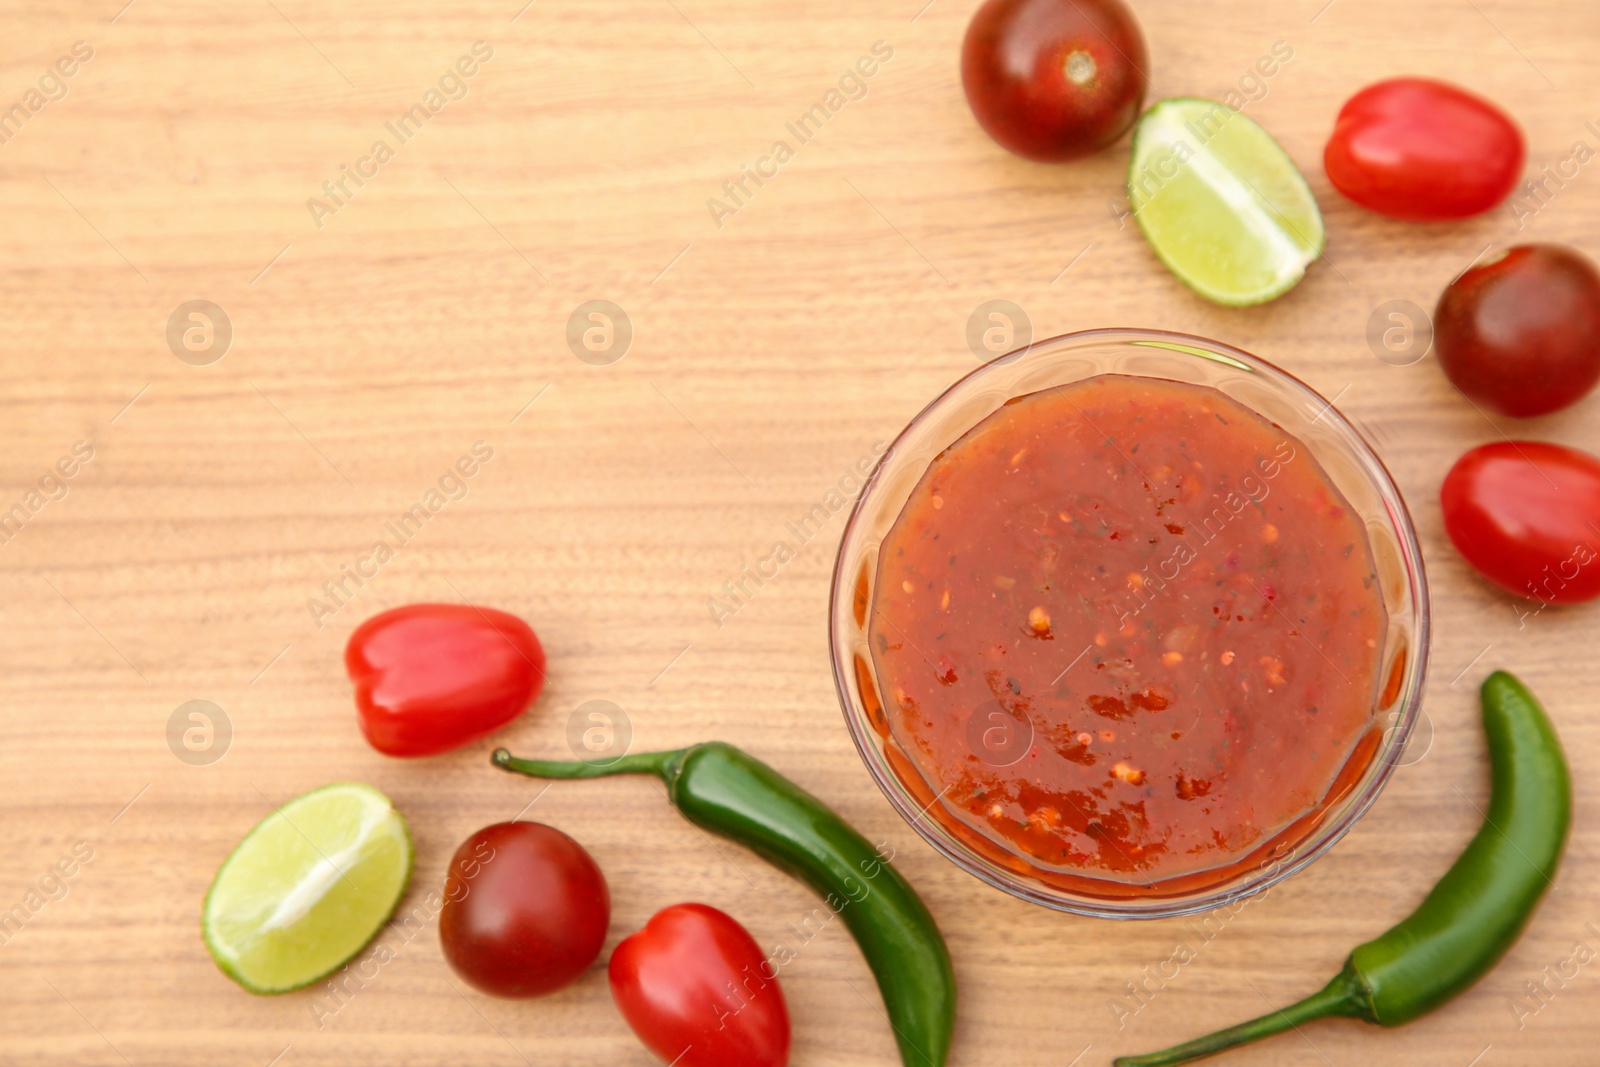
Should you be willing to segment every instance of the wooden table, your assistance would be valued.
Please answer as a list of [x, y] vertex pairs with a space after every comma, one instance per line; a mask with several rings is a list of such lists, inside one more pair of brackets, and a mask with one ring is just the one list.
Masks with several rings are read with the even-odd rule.
[[[1396, 1033], [1331, 1022], [1233, 1056], [1231, 1064], [1591, 1064], [1600, 970], [1585, 966], [1528, 1008], [1524, 983], [1561, 970], [1579, 941], [1600, 952], [1597, 683], [1593, 608], [1527, 617], [1471, 574], [1445, 541], [1435, 493], [1456, 455], [1505, 431], [1600, 449], [1595, 401], [1527, 426], [1494, 426], [1455, 395], [1431, 357], [1404, 367], [1378, 360], [1365, 339], [1372, 310], [1390, 299], [1431, 307], [1441, 286], [1493, 244], [1559, 239], [1600, 254], [1600, 174], [1583, 167], [1545, 200], [1452, 226], [1404, 226], [1357, 209], [1330, 189], [1318, 157], [1340, 102], [1359, 86], [1395, 72], [1437, 73], [1509, 107], [1529, 134], [1530, 174], [1600, 140], [1594, 6], [1479, 0], [1141, 0], [1159, 95], [1255, 92], [1248, 108], [1302, 165], [1327, 214], [1328, 253], [1296, 291], [1266, 308], [1207, 306], [1163, 271], [1117, 203], [1127, 144], [1070, 167], [1012, 159], [975, 128], [959, 86], [955, 53], [974, 4], [961, 0], [776, 5], [726, 0], [470, 0], [465, 4], [80, 2], [45, 9], [10, 0], [0, 102], [26, 105], [0, 152], [5, 355], [0, 511], [22, 505], [20, 533], [0, 535], [2, 910], [25, 908], [0, 950], [0, 1061], [22, 1064], [648, 1064], [609, 999], [602, 967], [545, 1002], [505, 1002], [466, 992], [441, 961], [432, 924], [411, 940], [334, 1014], [314, 990], [265, 1000], [244, 994], [215, 969], [197, 937], [199, 902], [220, 859], [271, 806], [328, 780], [363, 779], [390, 793], [409, 818], [419, 852], [407, 909], [419, 904], [466, 833], [524, 810], [539, 787], [486, 767], [488, 744], [419, 764], [380, 757], [358, 735], [340, 655], [351, 627], [378, 610], [422, 599], [488, 603], [531, 619], [550, 652], [550, 683], [534, 710], [502, 734], [518, 751], [564, 753], [571, 712], [597, 698], [625, 708], [638, 748], [722, 737], [759, 753], [892, 847], [949, 936], [963, 993], [953, 1064], [1101, 1064], [1303, 996], [1336, 970], [1348, 949], [1407, 913], [1474, 831], [1488, 782], [1474, 686], [1491, 665], [1517, 669], [1552, 707], [1578, 772], [1576, 829], [1559, 887], [1502, 966], [1452, 1007]], [[1171, 979], [1146, 981], [1191, 933], [1178, 921], [1115, 924], [1057, 915], [991, 891], [932, 853], [869, 781], [842, 724], [827, 664], [825, 606], [840, 515], [734, 615], [715, 621], [708, 602], [941, 388], [977, 363], [965, 335], [973, 308], [997, 298], [1025, 308], [1036, 337], [1113, 324], [1211, 335], [1277, 361], [1341, 404], [1378, 445], [1413, 506], [1433, 580], [1434, 666], [1417, 745], [1370, 814], [1329, 856], [1240, 911]], [[553, 787], [528, 810], [590, 846], [614, 889], [613, 943], [666, 903], [697, 898], [733, 912], [768, 946], [816, 905], [804, 887], [690, 828], [640, 780]], [[868, 970], [841, 926], [831, 925], [784, 974], [799, 1065], [896, 1063]], [[381, 568], [361, 562], [480, 440], [494, 453]], [[633, 331], [624, 358], [608, 363], [603, 331], [567, 344], [568, 317], [594, 299], [621, 306]], [[168, 742], [196, 699], [223, 709], [232, 737], [185, 763]], [[878, 57], [803, 142], [790, 129], [876, 45]], [[226, 351], [183, 311], [169, 347], [168, 318], [193, 299], [220, 306], [233, 332]], [[93, 458], [28, 496], [79, 441]], [[1294, 57], [1259, 83], [1249, 71], [1279, 41]], [[1122, 1026], [1130, 983], [1161, 987]]]

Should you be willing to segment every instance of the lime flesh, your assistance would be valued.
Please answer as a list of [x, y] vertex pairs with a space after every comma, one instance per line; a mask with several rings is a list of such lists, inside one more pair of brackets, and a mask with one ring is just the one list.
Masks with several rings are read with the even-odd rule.
[[222, 971], [251, 993], [283, 993], [319, 980], [356, 955], [390, 919], [409, 881], [414, 854], [405, 820], [383, 793], [361, 783], [336, 783], [300, 795], [266, 817], [244, 837], [220, 867], [205, 900], [201, 928], [207, 948]]
[[1128, 180], [1130, 207], [1155, 253], [1178, 278], [1205, 297], [1222, 304], [1238, 306], [1261, 303], [1282, 295], [1295, 285], [1324, 248], [1325, 230], [1315, 198], [1293, 161], [1266, 131], [1251, 119], [1216, 101], [1179, 97], [1158, 102], [1143, 115], [1135, 128]]

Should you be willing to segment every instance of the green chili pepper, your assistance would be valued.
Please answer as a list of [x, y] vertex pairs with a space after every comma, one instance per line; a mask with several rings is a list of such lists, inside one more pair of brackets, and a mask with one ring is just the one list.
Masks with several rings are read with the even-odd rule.
[[505, 748], [492, 753], [495, 766], [536, 777], [572, 779], [634, 773], [656, 774], [666, 784], [669, 800], [696, 826], [746, 845], [768, 861], [809, 884], [846, 923], [876, 977], [903, 1062], [908, 1067], [944, 1067], [952, 1040], [956, 997], [953, 969], [946, 944], [922, 900], [869, 842], [812, 795], [740, 749], [721, 742], [708, 742], [680, 750], [626, 755], [609, 764], [515, 759]]
[[1381, 936], [1354, 949], [1339, 975], [1318, 993], [1270, 1015], [1153, 1054], [1116, 1059], [1115, 1067], [1171, 1067], [1254, 1041], [1316, 1019], [1333, 1016], [1354, 1017], [1386, 1027], [1399, 1026], [1441, 1006], [1473, 984], [1501, 959], [1518, 937], [1552, 881], [1564, 847], [1571, 815], [1571, 784], [1565, 756], [1551, 722], [1533, 695], [1511, 674], [1498, 670], [1485, 680], [1480, 693], [1493, 779], [1489, 810], [1478, 833], [1414, 913]]

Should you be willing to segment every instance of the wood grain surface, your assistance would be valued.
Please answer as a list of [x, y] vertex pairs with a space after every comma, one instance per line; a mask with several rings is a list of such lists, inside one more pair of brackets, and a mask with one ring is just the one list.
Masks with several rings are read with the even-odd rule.
[[[975, 127], [955, 62], [973, 0], [797, 0], [468, 0], [464, 3], [123, 0], [4, 2], [0, 106], [24, 105], [0, 144], [1, 506], [27, 518], [0, 536], [0, 912], [24, 909], [0, 944], [0, 1063], [104, 1065], [649, 1064], [610, 1002], [602, 964], [550, 1000], [512, 1003], [468, 992], [441, 961], [434, 925], [383, 933], [395, 957], [342, 1003], [318, 989], [263, 1000], [219, 974], [197, 936], [201, 898], [219, 861], [273, 805], [329, 780], [364, 779], [389, 793], [409, 818], [419, 852], [405, 910], [421, 907], [461, 837], [524, 810], [587, 844], [611, 879], [614, 943], [666, 903], [701, 899], [737, 915], [766, 947], [786, 939], [817, 903], [801, 885], [694, 830], [638, 779], [541, 787], [487, 767], [488, 742], [424, 763], [382, 758], [359, 737], [340, 653], [361, 618], [413, 600], [475, 601], [525, 615], [549, 650], [550, 682], [534, 709], [500, 736], [520, 752], [566, 754], [569, 715], [589, 699], [625, 708], [637, 748], [721, 737], [757, 752], [893, 849], [948, 935], [963, 993], [952, 1064], [1097, 1065], [1283, 1004], [1321, 985], [1349, 950], [1410, 910], [1473, 833], [1488, 786], [1474, 687], [1491, 666], [1519, 671], [1551, 707], [1575, 763], [1577, 826], [1558, 888], [1504, 964], [1456, 1004], [1399, 1032], [1329, 1021], [1232, 1056], [1235, 1064], [1577, 1065], [1595, 1062], [1600, 965], [1572, 962], [1578, 943], [1600, 952], [1600, 673], [1593, 608], [1519, 612], [1468, 570], [1446, 542], [1435, 495], [1456, 455], [1507, 432], [1600, 450], [1596, 400], [1527, 425], [1492, 421], [1455, 395], [1432, 359], [1380, 361], [1366, 339], [1373, 310], [1393, 299], [1431, 308], [1441, 286], [1491, 246], [1557, 239], [1600, 254], [1600, 171], [1572, 160], [1575, 141], [1600, 149], [1600, 8], [1543, 0], [1139, 0], [1158, 95], [1240, 93], [1303, 168], [1327, 213], [1328, 252], [1296, 290], [1268, 307], [1233, 311], [1204, 304], [1163, 271], [1118, 204], [1128, 144], [1068, 167], [1012, 159]], [[1426, 550], [1434, 607], [1433, 669], [1415, 746], [1375, 807], [1337, 849], [1199, 939], [1180, 921], [1116, 923], [1060, 916], [991, 891], [926, 848], [870, 782], [844, 729], [829, 673], [824, 612], [841, 515], [720, 626], [708, 602], [947, 383], [977, 365], [965, 335], [972, 310], [994, 298], [1018, 304], [1038, 337], [1104, 325], [1166, 328], [1212, 336], [1274, 360], [1341, 404], [1377, 445], [1409, 500]], [[1364, 83], [1406, 71], [1446, 76], [1504, 104], [1528, 133], [1530, 175], [1559, 174], [1538, 197], [1459, 225], [1401, 225], [1358, 209], [1331, 190], [1319, 158], [1339, 104]], [[827, 925], [784, 972], [799, 1065], [889, 1065], [897, 1059], [869, 972], [841, 924]], [[494, 453], [376, 573], [360, 561], [481, 440]], [[624, 358], [604, 366], [576, 358], [568, 318], [592, 299], [620, 305], [634, 332]], [[174, 355], [166, 324], [190, 300], [212, 300], [232, 324], [228, 351]], [[191, 700], [214, 702], [232, 727], [203, 764], [177, 758], [168, 725]], [[837, 89], [843, 104], [803, 143], [786, 128]], [[771, 176], [732, 204], [722, 186], [758, 165]], [[1269, 79], [1251, 72], [1279, 41], [1294, 53]], [[1197, 951], [1176, 973], [1165, 962], [1183, 940]], [[842, 81], [881, 42], [872, 75]]]

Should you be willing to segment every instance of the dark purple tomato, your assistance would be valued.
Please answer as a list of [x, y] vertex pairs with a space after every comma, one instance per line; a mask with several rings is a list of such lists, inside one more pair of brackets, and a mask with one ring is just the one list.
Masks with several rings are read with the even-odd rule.
[[1434, 315], [1434, 340], [1442, 369], [1463, 394], [1506, 415], [1525, 417], [1548, 413], [1570, 405], [1585, 396], [1600, 379], [1600, 273], [1589, 259], [1570, 247], [1551, 244], [1515, 246], [1499, 256], [1471, 268], [1444, 289]]
[[1548, 603], [1575, 603], [1600, 597], [1600, 457], [1551, 443], [1502, 441], [1480, 446], [1462, 456], [1447, 475], [1440, 491], [1445, 527], [1453, 543], [1469, 563], [1497, 585], [1516, 595]]
[[1515, 123], [1495, 105], [1448, 83], [1419, 77], [1401, 77], [1375, 83], [1356, 93], [1344, 104], [1324, 153], [1325, 170], [1335, 187], [1351, 200], [1386, 216], [1415, 221], [1459, 219], [1485, 212], [1504, 200], [1521, 176], [1525, 155], [1524, 138]]
[[533, 997], [552, 993], [576, 980], [598, 957], [610, 919], [609, 891], [602, 873], [589, 853], [568, 835], [552, 827], [530, 821], [493, 824], [471, 835], [456, 851], [448, 871], [440, 920], [440, 939], [445, 958], [458, 974], [483, 992], [504, 997]]
[[987, 0], [970, 23], [962, 49], [962, 77], [967, 99], [978, 122], [1000, 145], [1021, 156], [1043, 162], [1065, 161], [1097, 152], [1117, 140], [1137, 118], [1146, 92], [1148, 60], [1144, 41], [1131, 11], [1119, 0]]

